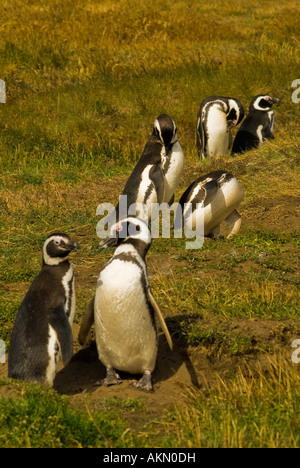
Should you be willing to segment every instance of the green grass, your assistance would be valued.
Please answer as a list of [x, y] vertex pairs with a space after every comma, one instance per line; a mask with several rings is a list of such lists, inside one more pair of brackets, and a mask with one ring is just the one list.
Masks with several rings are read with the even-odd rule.
[[[83, 247], [72, 258], [76, 275], [77, 293], [76, 323], [79, 323], [94, 287], [98, 271], [112, 253], [97, 251], [96, 208], [102, 201], [115, 203], [151, 132], [154, 120], [162, 112], [168, 112], [175, 120], [186, 161], [186, 169], [175, 199], [201, 174], [221, 168], [233, 172], [244, 187], [245, 199], [241, 206], [243, 224], [238, 236], [230, 240], [207, 241], [201, 250], [185, 250], [185, 239], [154, 239], [148, 258], [149, 278], [153, 292], [170, 325], [174, 337], [186, 352], [200, 352], [209, 359], [238, 359], [242, 366], [236, 375], [217, 376], [217, 383], [208, 383], [199, 389], [189, 388], [178, 396], [178, 405], [166, 408], [165, 413], [155, 417], [139, 398], [111, 398], [89, 408], [89, 399], [85, 407], [40, 386], [1, 380], [0, 419], [1, 425], [0, 446], [60, 447], [87, 446], [103, 447], [156, 446], [160, 447], [299, 446], [299, 388], [295, 366], [278, 358], [265, 371], [244, 366], [244, 359], [257, 360], [275, 353], [275, 344], [239, 328], [240, 323], [278, 322], [278, 340], [282, 345], [293, 334], [299, 335], [299, 226], [296, 217], [299, 200], [299, 106], [292, 102], [292, 81], [299, 77], [300, 26], [297, 1], [291, 0], [281, 3], [239, 0], [235, 2], [157, 1], [152, 2], [79, 0], [34, 0], [4, 0], [0, 22], [0, 78], [6, 81], [7, 103], [0, 105], [0, 336], [8, 347], [15, 315], [30, 283], [40, 269], [42, 243], [50, 232], [61, 230], [71, 234]], [[275, 140], [235, 158], [227, 157], [199, 162], [195, 146], [195, 128], [197, 111], [202, 100], [212, 94], [236, 96], [247, 110], [251, 98], [262, 91], [283, 99], [275, 109]]]
[[[118, 445], [126, 428], [125, 422], [114, 413], [110, 412], [99, 411], [92, 414], [87, 406], [84, 412], [71, 409], [67, 399], [58, 395], [55, 391], [46, 389], [34, 384], [25, 386], [21, 384], [16, 387], [22, 398], [0, 398], [1, 417], [1, 426], [0, 445], [8, 447], [56, 448], [63, 447], [107, 447]], [[132, 402], [127, 402], [130, 407]]]

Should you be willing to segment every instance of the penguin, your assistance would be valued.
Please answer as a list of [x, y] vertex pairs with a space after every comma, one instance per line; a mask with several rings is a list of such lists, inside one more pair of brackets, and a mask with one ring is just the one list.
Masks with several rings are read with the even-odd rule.
[[272, 109], [273, 103], [279, 103], [281, 99], [267, 95], [257, 95], [252, 100], [249, 107], [249, 111], [246, 117], [238, 131], [234, 140], [231, 154], [233, 155], [250, 149], [259, 147], [266, 139], [274, 139], [273, 131], [274, 125], [274, 112]]
[[158, 332], [156, 320], [158, 320], [166, 336], [171, 350], [173, 346], [171, 338], [161, 312], [152, 294], [147, 276], [147, 269], [145, 257], [151, 244], [151, 234], [147, 223], [135, 217], [128, 217], [115, 224], [111, 229], [111, 237], [117, 237], [117, 247], [113, 256], [101, 270], [98, 278], [95, 295], [88, 307], [79, 332], [79, 341], [82, 345], [94, 320], [96, 342], [99, 358], [106, 368], [106, 376], [104, 380], [97, 381], [95, 385], [108, 386], [123, 383], [115, 370], [133, 374], [142, 374], [141, 380], [134, 382], [133, 387], [150, 392], [153, 388], [151, 375], [155, 367], [158, 349]]
[[[177, 136], [177, 128], [172, 118], [167, 114], [161, 114], [155, 119], [152, 133], [145, 146], [141, 156], [126, 183], [122, 195], [127, 195], [127, 214], [134, 214], [129, 212], [129, 206], [136, 204], [136, 215], [141, 219], [149, 221], [151, 217], [151, 204], [156, 203], [167, 203], [172, 204], [174, 199], [174, 193], [179, 184], [184, 168], [184, 155]], [[120, 205], [119, 202], [113, 215], [115, 221], [119, 221], [122, 216], [120, 213]], [[106, 245], [101, 240], [99, 246]]]
[[225, 156], [232, 144], [231, 128], [239, 124], [242, 120], [244, 116], [244, 110], [240, 101], [234, 98], [218, 96], [210, 96], [203, 100], [200, 106], [197, 117], [197, 126], [196, 130], [197, 140], [197, 146], [199, 157], [204, 160], [207, 157]]
[[[241, 225], [241, 217], [237, 210], [244, 197], [244, 192], [242, 187], [234, 175], [225, 171], [218, 170], [207, 174], [200, 177], [191, 184], [183, 194], [180, 199], [179, 204], [181, 208], [180, 212], [187, 227], [192, 230], [204, 223], [204, 237], [220, 237], [220, 225], [223, 220], [230, 225], [230, 230], [227, 239], [238, 233]], [[180, 222], [177, 217], [177, 223]]]
[[18, 379], [46, 384], [52, 387], [57, 370], [58, 363], [61, 357], [64, 365], [68, 364], [72, 356], [73, 350], [73, 339], [71, 327], [75, 313], [75, 290], [73, 269], [68, 259], [69, 253], [80, 246], [66, 234], [57, 232], [48, 236], [43, 245], [43, 262], [41, 270], [33, 281], [18, 310], [11, 335], [8, 359], [8, 377]]

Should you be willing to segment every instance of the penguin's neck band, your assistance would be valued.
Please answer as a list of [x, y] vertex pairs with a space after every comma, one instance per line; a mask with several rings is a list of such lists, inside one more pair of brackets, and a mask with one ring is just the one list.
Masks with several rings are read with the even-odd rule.
[[44, 251], [43, 256], [43, 263], [50, 266], [56, 266], [62, 263], [63, 262], [68, 261], [68, 259], [64, 257], [51, 257], [46, 253], [48, 252]]
[[128, 238], [116, 249], [115, 254], [119, 251], [123, 252], [125, 246], [125, 250], [128, 252], [127, 248], [130, 247], [128, 251], [133, 253], [135, 252], [144, 260], [148, 250], [150, 246], [149, 244], [139, 239]]

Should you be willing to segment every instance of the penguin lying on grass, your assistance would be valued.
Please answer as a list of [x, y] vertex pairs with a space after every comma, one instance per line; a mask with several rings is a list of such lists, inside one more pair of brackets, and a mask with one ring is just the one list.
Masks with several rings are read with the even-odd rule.
[[272, 109], [273, 103], [279, 103], [280, 99], [275, 97], [271, 97], [268, 95], [257, 95], [252, 100], [249, 107], [249, 111], [246, 117], [238, 131], [234, 140], [231, 154], [241, 153], [252, 148], [256, 148], [267, 139], [274, 139], [273, 131], [274, 125], [274, 112]]
[[151, 244], [151, 235], [147, 224], [138, 218], [129, 217], [112, 226], [111, 235], [117, 238], [117, 247], [113, 256], [101, 270], [97, 283], [95, 296], [89, 305], [83, 319], [79, 334], [79, 343], [84, 343], [90, 327], [94, 320], [96, 340], [99, 358], [106, 367], [106, 378], [96, 383], [98, 385], [110, 386], [122, 382], [115, 370], [127, 372], [131, 374], [142, 374], [142, 378], [133, 384], [137, 388], [148, 391], [152, 390], [151, 374], [155, 368], [158, 346], [158, 334], [156, 322], [157, 318], [167, 338], [170, 347], [172, 350], [172, 341], [160, 310], [151, 292], [147, 277], [145, 258], [147, 252]]
[[208, 157], [225, 156], [230, 148], [232, 143], [231, 128], [239, 124], [242, 120], [244, 116], [244, 110], [240, 101], [231, 97], [211, 96], [202, 101], [197, 118], [197, 127], [196, 131], [197, 139], [197, 148], [200, 159], [204, 159]]
[[[127, 211], [126, 218], [130, 206], [136, 204], [137, 212], [135, 213], [140, 219], [149, 220], [151, 216], [151, 204], [156, 203], [160, 204], [164, 202], [171, 204], [173, 203], [174, 193], [179, 184], [184, 168], [184, 155], [178, 140], [176, 126], [172, 118], [166, 114], [162, 114], [154, 121], [153, 131], [145, 146], [142, 154], [126, 183], [124, 190], [122, 194], [127, 196]], [[118, 202], [115, 215], [116, 215], [115, 222], [121, 220], [120, 207]], [[107, 246], [106, 238], [104, 241], [100, 241], [99, 246]], [[147, 210], [139, 210], [138, 204], [143, 204]]]
[[224, 221], [230, 225], [230, 232], [227, 237], [227, 239], [238, 233], [241, 225], [241, 217], [237, 211], [238, 207], [242, 201], [244, 196], [244, 192], [242, 187], [234, 175], [224, 171], [215, 171], [202, 176], [194, 181], [187, 189], [181, 197], [179, 203], [181, 206], [181, 211], [185, 225], [191, 230], [195, 230], [197, 226], [204, 225], [204, 237], [220, 237], [220, 224]]
[[71, 328], [75, 313], [75, 294], [73, 269], [68, 260], [69, 253], [80, 246], [67, 235], [62, 233], [54, 233], [47, 238], [43, 247], [43, 265], [40, 272], [33, 281], [17, 313], [11, 335], [8, 359], [8, 377], [47, 384], [52, 387], [56, 373], [58, 363], [61, 356], [64, 365], [68, 364], [72, 356], [73, 350], [73, 340]]

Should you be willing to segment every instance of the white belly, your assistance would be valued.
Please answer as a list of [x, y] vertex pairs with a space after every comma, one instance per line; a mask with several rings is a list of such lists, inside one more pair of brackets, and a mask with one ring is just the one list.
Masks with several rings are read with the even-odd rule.
[[[46, 372], [46, 383], [51, 386], [53, 385], [53, 382], [56, 375], [58, 363], [59, 363], [61, 358], [60, 347], [55, 330], [49, 324], [48, 329], [48, 344], [47, 349], [48, 351], [49, 361]], [[68, 320], [71, 326], [72, 326], [75, 314], [76, 301], [75, 290], [75, 282], [73, 270], [71, 265], [68, 271], [67, 271], [62, 280], [62, 282], [65, 292], [66, 297], [64, 306], [66, 315], [69, 312]]]
[[221, 222], [225, 220], [239, 205], [242, 202], [244, 194], [242, 187], [235, 177], [231, 179], [231, 180], [223, 184], [218, 190], [216, 195], [213, 199], [212, 202], [205, 207], [196, 209], [186, 220], [186, 223], [189, 228], [195, 230], [197, 225], [198, 227], [204, 223], [204, 235], [208, 235], [215, 227], [219, 226]]
[[211, 135], [208, 140], [207, 147], [207, 153], [209, 157], [225, 156], [228, 152], [230, 137], [228, 129], [224, 132], [215, 132], [214, 135]]
[[263, 143], [264, 140], [262, 132], [263, 130], [263, 125], [259, 125], [257, 128], [257, 135], [259, 139], [261, 145], [262, 142]]
[[173, 145], [172, 152], [170, 158], [170, 163], [167, 172], [165, 172], [165, 195], [164, 202], [168, 203], [171, 199], [180, 182], [181, 178], [184, 168], [184, 155], [181, 147], [178, 141]]
[[95, 322], [96, 340], [99, 357], [105, 366], [131, 373], [142, 373], [146, 369], [154, 370], [157, 352], [157, 340], [156, 331], [153, 325], [149, 310], [146, 304], [145, 293], [141, 280], [141, 272], [139, 266], [130, 262], [123, 262], [117, 259], [111, 262], [100, 274], [95, 295]]
[[75, 288], [75, 281], [73, 269], [71, 265], [69, 269], [64, 276], [62, 280], [62, 282], [65, 292], [66, 299], [65, 302], [65, 310], [66, 314], [69, 314], [68, 317], [69, 322], [71, 326], [72, 326], [75, 314], [76, 303]]
[[58, 363], [60, 359], [60, 353], [59, 346], [56, 333], [54, 329], [49, 325], [48, 328], [48, 348], [47, 346], [48, 356], [50, 357], [46, 372], [46, 381], [45, 383], [51, 386], [53, 385], [53, 382], [56, 375]]
[[207, 141], [206, 154], [210, 157], [223, 156], [227, 154], [229, 146], [230, 136], [225, 114], [212, 106], [208, 112], [207, 119], [207, 129], [208, 127]]

